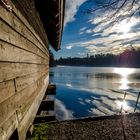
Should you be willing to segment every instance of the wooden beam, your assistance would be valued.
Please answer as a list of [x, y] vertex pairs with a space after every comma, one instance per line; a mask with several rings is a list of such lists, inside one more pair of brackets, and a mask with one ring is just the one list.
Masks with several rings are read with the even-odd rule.
[[52, 100], [44, 100], [42, 101], [37, 114], [39, 114], [40, 115], [42, 111], [53, 111], [54, 109], [54, 101]]
[[35, 117], [34, 124], [35, 124], [48, 122], [52, 121], [56, 121], [54, 120], [56, 119], [54, 115], [38, 115]]
[[52, 91], [56, 90], [56, 85], [54, 84], [49, 84], [47, 90], [50, 91], [48, 90]]
[[46, 91], [45, 95], [56, 95], [56, 91]]
[[45, 95], [56, 95], [56, 85], [54, 84], [49, 84], [46, 92]]

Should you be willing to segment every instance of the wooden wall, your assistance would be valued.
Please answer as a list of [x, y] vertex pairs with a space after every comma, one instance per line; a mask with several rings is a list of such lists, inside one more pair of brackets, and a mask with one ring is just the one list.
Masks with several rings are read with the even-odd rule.
[[8, 140], [12, 133], [17, 129], [20, 140], [25, 140], [25, 133], [29, 127], [33, 120], [37, 111], [44, 94], [48, 85], [49, 58], [48, 47], [42, 41], [38, 35], [32, 27], [28, 22], [16, 8], [12, 5], [13, 11], [9, 12], [4, 8], [0, 5], [0, 140]]

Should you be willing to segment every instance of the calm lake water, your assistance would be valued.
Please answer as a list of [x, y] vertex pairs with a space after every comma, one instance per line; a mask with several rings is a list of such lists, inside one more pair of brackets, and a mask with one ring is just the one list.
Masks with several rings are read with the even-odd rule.
[[[111, 67], [107, 68], [89, 67], [79, 67], [63, 66], [59, 66], [50, 69], [50, 82], [57, 84], [57, 91], [55, 106], [56, 115], [57, 119], [62, 120], [77, 118], [81, 117], [98, 116], [105, 115], [118, 114], [122, 105], [124, 110], [122, 110], [123, 113], [128, 112], [133, 112], [135, 104], [138, 94], [140, 91], [140, 69], [130, 68], [119, 68]], [[124, 92], [127, 92], [126, 99], [123, 103]], [[136, 112], [140, 110], [140, 104], [138, 104]]]

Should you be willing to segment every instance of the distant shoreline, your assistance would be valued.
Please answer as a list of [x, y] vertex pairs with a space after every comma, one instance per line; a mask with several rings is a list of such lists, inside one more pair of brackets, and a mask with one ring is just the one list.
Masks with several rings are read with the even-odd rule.
[[96, 66], [82, 65], [56, 65], [52, 67], [63, 67], [67, 66], [74, 67], [93, 67], [97, 68], [95, 67], [100, 68], [112, 68], [110, 67], [119, 68], [140, 68], [140, 67], [136, 67], [122, 66]]

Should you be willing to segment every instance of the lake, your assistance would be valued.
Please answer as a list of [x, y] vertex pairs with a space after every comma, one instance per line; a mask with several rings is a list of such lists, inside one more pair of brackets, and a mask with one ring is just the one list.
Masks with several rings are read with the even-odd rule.
[[[55, 108], [56, 118], [59, 120], [64, 120], [76, 118], [107, 115], [119, 114], [122, 106], [123, 106], [122, 113], [134, 112], [134, 109], [137, 98], [140, 91], [140, 69], [136, 68], [124, 68], [106, 67], [108, 68], [102, 67], [82, 67], [62, 66], [58, 66], [50, 69], [50, 81], [55, 84], [56, 84], [57, 88], [56, 93]], [[140, 110], [140, 104], [138, 104], [136, 112]], [[124, 94], [126, 91], [126, 97], [124, 102], [123, 100]]]

